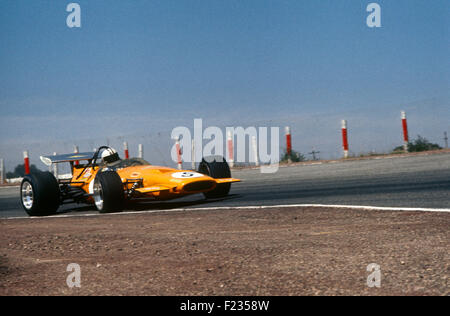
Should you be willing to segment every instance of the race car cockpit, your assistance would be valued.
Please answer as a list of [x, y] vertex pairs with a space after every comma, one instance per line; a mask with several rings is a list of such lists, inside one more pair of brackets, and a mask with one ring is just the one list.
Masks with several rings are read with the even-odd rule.
[[139, 158], [120, 159], [119, 155], [115, 149], [108, 147], [103, 150], [101, 156], [103, 162], [105, 166], [115, 171], [118, 170], [129, 167], [151, 165], [143, 159]]

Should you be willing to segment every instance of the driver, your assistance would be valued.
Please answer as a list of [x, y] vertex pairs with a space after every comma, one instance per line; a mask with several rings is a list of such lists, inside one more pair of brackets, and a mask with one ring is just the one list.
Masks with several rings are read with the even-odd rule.
[[103, 151], [101, 155], [102, 161], [106, 164], [111, 164], [113, 163], [121, 160], [116, 150], [112, 148], [108, 148], [104, 150]]

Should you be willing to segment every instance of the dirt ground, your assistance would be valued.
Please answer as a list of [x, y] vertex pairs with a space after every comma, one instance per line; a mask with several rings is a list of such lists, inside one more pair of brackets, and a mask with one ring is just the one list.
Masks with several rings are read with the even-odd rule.
[[[132, 214], [85, 217], [0, 220], [0, 295], [224, 295], [270, 295], [449, 295], [450, 250], [450, 213], [403, 212], [351, 210], [324, 208], [288, 208], [284, 209], [196, 211]], [[80, 264], [81, 272], [81, 288], [67, 287], [66, 280], [70, 273], [65, 270], [70, 263]], [[381, 270], [381, 288], [367, 286], [367, 266], [372, 263], [379, 265]]]

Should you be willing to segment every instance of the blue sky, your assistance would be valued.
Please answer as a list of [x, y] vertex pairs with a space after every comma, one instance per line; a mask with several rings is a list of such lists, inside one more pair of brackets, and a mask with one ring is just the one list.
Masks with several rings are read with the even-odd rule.
[[[354, 132], [350, 139], [355, 153], [371, 150], [385, 150], [402, 141], [397, 126], [400, 110], [408, 110], [412, 135], [419, 134], [441, 143], [443, 131], [450, 131], [450, 2], [446, 0], [410, 0], [378, 1], [382, 10], [382, 28], [373, 29], [366, 26], [366, 6], [373, 1], [339, 0], [272, 1], [264, 0], [201, 0], [126, 1], [80, 0], [82, 28], [72, 30], [66, 26], [66, 7], [71, 1], [34, 1], [0, 0], [0, 154], [11, 164], [20, 160], [23, 147], [33, 148], [36, 156], [53, 151], [65, 151], [75, 142], [85, 147], [100, 145], [106, 138], [118, 144], [126, 136], [133, 142], [145, 142], [148, 134], [152, 141], [148, 146], [158, 146], [161, 157], [169, 153], [167, 138], [172, 128], [179, 125], [192, 126], [194, 118], [203, 118], [209, 126], [292, 125], [294, 146], [305, 153], [314, 146], [330, 157], [340, 154], [339, 132], [340, 119], [347, 119]], [[148, 149], [148, 160], [166, 160], [154, 156]]]

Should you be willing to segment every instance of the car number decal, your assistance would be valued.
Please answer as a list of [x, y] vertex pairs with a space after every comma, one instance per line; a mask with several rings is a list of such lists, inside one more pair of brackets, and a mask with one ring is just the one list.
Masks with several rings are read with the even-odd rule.
[[176, 172], [178, 173], [173, 173], [172, 176], [174, 178], [180, 179], [191, 178], [195, 178], [202, 177], [205, 175], [195, 172]]

